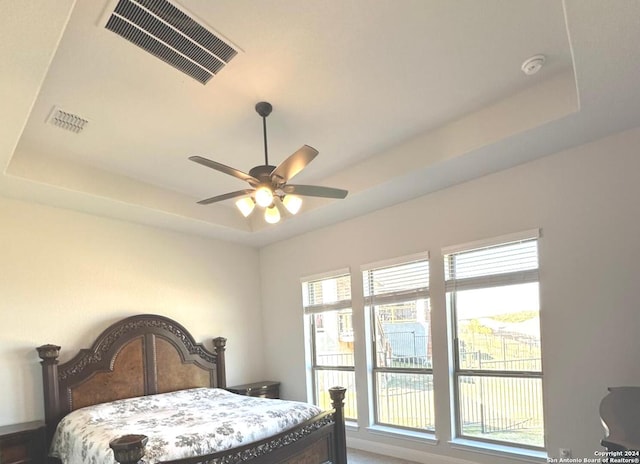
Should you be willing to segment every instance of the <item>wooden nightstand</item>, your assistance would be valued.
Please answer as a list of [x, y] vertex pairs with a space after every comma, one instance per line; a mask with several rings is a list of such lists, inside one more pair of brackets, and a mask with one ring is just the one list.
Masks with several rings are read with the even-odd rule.
[[263, 381], [259, 382], [251, 383], [229, 387], [225, 388], [231, 392], [247, 396], [277, 399], [279, 398], [279, 390], [280, 382], [270, 381]]
[[46, 440], [45, 435], [45, 424], [41, 421], [35, 421], [26, 423], [4, 426], [0, 426], [0, 463], [5, 464], [44, 464], [46, 453], [45, 444]]

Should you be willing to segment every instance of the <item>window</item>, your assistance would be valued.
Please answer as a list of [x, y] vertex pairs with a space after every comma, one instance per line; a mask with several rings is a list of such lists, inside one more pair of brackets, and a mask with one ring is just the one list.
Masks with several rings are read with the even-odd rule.
[[351, 285], [349, 273], [340, 274], [315, 280], [303, 281], [303, 302], [306, 320], [309, 327], [308, 347], [311, 360], [311, 375], [314, 403], [324, 409], [331, 409], [331, 403], [327, 389], [335, 386], [342, 386], [347, 388], [345, 400], [345, 418], [353, 420], [357, 419], [354, 358], [354, 336], [352, 322], [351, 295]]
[[544, 448], [544, 431], [542, 389], [541, 345], [540, 334], [537, 231], [509, 239], [505, 239], [499, 244], [468, 246], [445, 251], [445, 273], [448, 310], [451, 316], [453, 340], [452, 351], [455, 362], [453, 378], [456, 436], [537, 449]]
[[366, 310], [370, 317], [372, 337], [372, 372], [374, 415], [374, 424], [424, 431], [434, 431], [434, 424], [431, 328], [429, 293], [429, 261], [424, 256], [396, 264], [364, 269], [363, 278]]

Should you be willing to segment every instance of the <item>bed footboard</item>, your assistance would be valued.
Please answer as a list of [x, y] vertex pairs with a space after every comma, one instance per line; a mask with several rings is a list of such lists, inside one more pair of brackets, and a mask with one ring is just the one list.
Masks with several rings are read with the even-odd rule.
[[[346, 389], [341, 387], [334, 387], [329, 390], [334, 410], [326, 412], [296, 427], [269, 438], [245, 446], [207, 455], [165, 462], [162, 464], [235, 464], [239, 463], [258, 464], [347, 464], [344, 413], [344, 400]], [[137, 464], [144, 454], [147, 437], [143, 435], [126, 435], [113, 440], [110, 444], [116, 461], [121, 464]]]

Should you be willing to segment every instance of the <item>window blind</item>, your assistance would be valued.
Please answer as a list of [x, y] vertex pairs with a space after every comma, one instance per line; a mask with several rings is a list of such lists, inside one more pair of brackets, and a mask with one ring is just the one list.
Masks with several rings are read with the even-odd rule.
[[305, 313], [315, 313], [332, 310], [346, 309], [351, 308], [351, 283], [349, 274], [335, 276], [311, 281], [303, 282], [303, 304]]
[[390, 304], [402, 302], [410, 299], [429, 298], [429, 261], [424, 259], [396, 265], [376, 268], [363, 271], [363, 282], [365, 282], [364, 295], [366, 305], [373, 305], [374, 296], [376, 304]]
[[530, 239], [510, 243], [462, 251], [445, 255], [445, 285], [447, 291], [506, 285], [520, 283], [534, 282], [538, 280], [538, 254], [537, 239]]

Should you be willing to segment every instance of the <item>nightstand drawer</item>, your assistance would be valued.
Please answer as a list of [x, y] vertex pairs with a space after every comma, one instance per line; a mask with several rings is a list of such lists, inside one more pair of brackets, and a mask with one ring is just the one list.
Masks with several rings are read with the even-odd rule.
[[275, 399], [279, 398], [279, 390], [280, 382], [268, 381], [251, 383], [229, 387], [226, 387], [228, 391], [242, 395], [249, 396]]
[[40, 464], [44, 463], [45, 457], [45, 430], [44, 423], [39, 421], [0, 427], [0, 464]]

